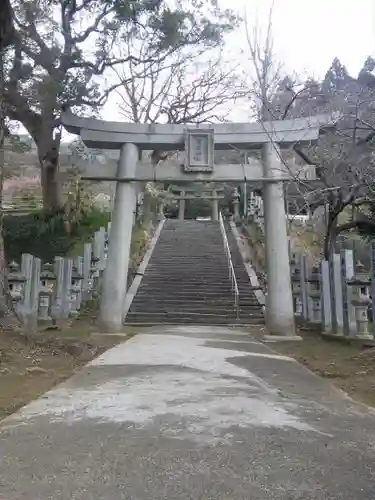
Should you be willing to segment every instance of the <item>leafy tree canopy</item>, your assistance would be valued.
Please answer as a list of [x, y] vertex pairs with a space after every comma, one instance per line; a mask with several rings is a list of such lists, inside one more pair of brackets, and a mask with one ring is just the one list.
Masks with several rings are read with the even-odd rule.
[[112, 88], [104, 83], [103, 76], [109, 68], [136, 58], [133, 54], [122, 55], [121, 47], [129, 38], [143, 40], [146, 36], [149, 41], [147, 53], [142, 53], [142, 63], [164, 60], [181, 48], [200, 45], [210, 47], [220, 44], [224, 35], [236, 26], [237, 20], [231, 11], [218, 9], [216, 0], [177, 0], [173, 2], [160, 0], [12, 0], [14, 19], [14, 44], [8, 48], [5, 60], [5, 103], [7, 116], [22, 123], [37, 144], [42, 173], [44, 204], [51, 210], [59, 205], [57, 172], [58, 168], [58, 155], [61, 137], [60, 114], [62, 106], [90, 113], [102, 105]]

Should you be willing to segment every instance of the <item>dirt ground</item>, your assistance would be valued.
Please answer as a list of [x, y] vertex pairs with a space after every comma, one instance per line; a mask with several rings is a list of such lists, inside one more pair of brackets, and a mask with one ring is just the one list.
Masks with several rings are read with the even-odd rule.
[[[0, 332], [0, 420], [69, 377], [77, 370], [109, 348], [126, 338], [125, 336], [99, 335], [95, 334], [97, 328], [86, 321], [76, 321], [71, 328], [63, 329], [46, 330], [31, 338], [26, 336], [19, 332]], [[131, 331], [123, 332], [132, 335]]]
[[303, 337], [303, 341], [274, 343], [268, 345], [275, 350], [283, 354], [293, 357], [319, 375], [330, 380], [333, 384], [346, 392], [352, 397], [370, 406], [375, 407], [375, 348], [362, 348], [358, 345], [354, 345], [333, 339], [325, 338], [315, 332], [300, 331], [299, 335]]

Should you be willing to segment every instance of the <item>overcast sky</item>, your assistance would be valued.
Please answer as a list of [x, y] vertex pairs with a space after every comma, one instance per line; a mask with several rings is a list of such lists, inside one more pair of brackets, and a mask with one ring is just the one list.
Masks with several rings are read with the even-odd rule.
[[[342, 62], [346, 65], [351, 73], [356, 74], [369, 54], [375, 56], [375, 0], [274, 0], [273, 27], [274, 44], [281, 60], [294, 71], [299, 73], [304, 71], [315, 76], [323, 76], [334, 57], [338, 56]], [[266, 24], [271, 0], [221, 0], [221, 5], [230, 8], [235, 9], [242, 14], [246, 9], [249, 24], [253, 24], [258, 17], [260, 25]], [[243, 31], [232, 36], [231, 43], [244, 41]]]

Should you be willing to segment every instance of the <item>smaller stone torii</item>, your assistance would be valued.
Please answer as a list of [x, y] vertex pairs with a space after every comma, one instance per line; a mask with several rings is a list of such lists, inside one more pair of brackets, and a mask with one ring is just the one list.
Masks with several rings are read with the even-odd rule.
[[[140, 182], [169, 182], [174, 184], [209, 183], [242, 183], [261, 182], [263, 186], [267, 279], [266, 326], [270, 335], [295, 336], [295, 326], [291, 285], [283, 182], [292, 179], [289, 167], [283, 162], [280, 150], [297, 144], [306, 145], [317, 140], [321, 130], [333, 126], [336, 120], [324, 115], [302, 119], [255, 123], [232, 123], [208, 125], [139, 124], [112, 122], [83, 118], [68, 113], [62, 115], [62, 122], [68, 132], [81, 136], [86, 146], [101, 149], [120, 149], [120, 157], [116, 173], [110, 172], [84, 178], [99, 181], [116, 181], [116, 191], [107, 264], [104, 277], [100, 309], [100, 320], [104, 331], [113, 332], [122, 330], [124, 305], [127, 288], [128, 263], [133, 222], [133, 214], [136, 203], [136, 185]], [[261, 160], [242, 165], [214, 165], [214, 150], [226, 150], [234, 148], [244, 150], [261, 150]], [[169, 163], [153, 165], [138, 161], [142, 150], [185, 151], [185, 165]]]
[[209, 186], [205, 185], [200, 188], [199, 193], [197, 193], [197, 188], [193, 186], [170, 186], [168, 196], [167, 194], [167, 199], [178, 201], [179, 205], [179, 219], [184, 221], [185, 215], [186, 201], [189, 200], [200, 200], [198, 199], [210, 200], [212, 205], [212, 212], [211, 219], [215, 221], [219, 220], [219, 201], [224, 198], [224, 194], [219, 193], [225, 189], [221, 186], [214, 186], [216, 185]]

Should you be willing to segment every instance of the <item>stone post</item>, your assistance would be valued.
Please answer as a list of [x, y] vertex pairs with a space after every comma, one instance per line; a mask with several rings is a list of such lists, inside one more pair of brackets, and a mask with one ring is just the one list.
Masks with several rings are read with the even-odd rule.
[[343, 336], [344, 332], [344, 326], [343, 289], [341, 269], [341, 260], [339, 254], [333, 254], [332, 259], [333, 292], [334, 312], [333, 319], [335, 334], [338, 336]]
[[214, 221], [218, 221], [219, 219], [219, 202], [217, 198], [217, 194], [216, 190], [213, 190], [212, 193], [212, 198], [213, 196], [212, 203], [212, 220]]
[[30, 254], [22, 254], [21, 261], [21, 274], [25, 277], [25, 281], [23, 295], [23, 299], [20, 305], [20, 309], [23, 320], [31, 314], [31, 299], [32, 279], [33, 261], [34, 257]]
[[[185, 216], [185, 210], [186, 200], [184, 199], [180, 199], [179, 202], [179, 220], [184, 220]], [[185, 191], [181, 191], [180, 196], [185, 196]]]
[[112, 222], [110, 220], [107, 225], [106, 236], [107, 241], [109, 241], [110, 237], [110, 234]]
[[39, 301], [40, 283], [41, 261], [39, 258], [33, 258], [32, 267], [32, 278], [30, 290], [30, 305], [29, 314], [25, 318], [24, 324], [26, 332], [30, 333], [34, 333], [37, 331], [38, 323], [38, 313]]
[[83, 296], [83, 285], [84, 277], [83, 273], [84, 265], [84, 258], [80, 256], [75, 258], [74, 265], [77, 273], [80, 278], [79, 279], [79, 285], [80, 287], [79, 292], [77, 296], [77, 306], [79, 310], [81, 307], [82, 300]]
[[303, 254], [300, 259], [300, 285], [301, 291], [302, 313], [302, 318], [307, 322], [309, 317], [308, 302], [308, 291], [307, 274], [308, 272], [307, 257]]
[[330, 270], [330, 265], [328, 261], [324, 260], [321, 263], [321, 272], [322, 294], [322, 302], [323, 324], [323, 329], [325, 334], [332, 334], [332, 320], [331, 297]]
[[105, 256], [106, 234], [106, 230], [103, 226], [97, 231], [95, 232], [94, 239], [94, 244], [93, 253], [95, 258], [98, 259], [98, 268], [101, 273], [105, 267]]
[[56, 277], [56, 284], [54, 298], [54, 304], [52, 310], [52, 316], [54, 320], [61, 320], [63, 317], [63, 304], [64, 300], [63, 296], [64, 292], [64, 258], [60, 256], [55, 257], [54, 270]]
[[291, 274], [292, 290], [294, 310], [296, 317], [301, 317], [303, 311], [302, 304], [301, 276], [300, 278], [301, 271], [299, 266], [300, 260], [298, 253], [293, 250], [292, 246], [290, 241], [290, 262]]
[[64, 320], [68, 319], [71, 309], [71, 296], [72, 282], [73, 264], [73, 260], [68, 258], [64, 258], [63, 269], [63, 292], [62, 299], [63, 297], [62, 304], [62, 316]]
[[233, 193], [233, 200], [234, 216], [234, 220], [235, 222], [239, 222], [241, 218], [240, 213], [240, 202], [239, 195], [237, 189], [235, 189]]
[[[296, 337], [289, 262], [288, 243], [285, 208], [283, 183], [279, 181], [265, 181], [263, 190], [264, 198], [265, 233], [265, 244], [267, 263], [267, 278], [268, 288], [266, 314], [266, 325], [270, 334], [288, 337]], [[276, 145], [270, 142], [263, 146], [262, 158], [264, 178], [281, 177], [283, 168]]]
[[82, 297], [83, 301], [89, 300], [91, 293], [91, 266], [92, 244], [90, 243], [84, 243], [83, 269], [82, 271], [83, 275], [82, 292]]
[[356, 312], [353, 303], [353, 295], [354, 291], [350, 285], [348, 285], [348, 281], [353, 280], [355, 276], [354, 264], [353, 251], [348, 249], [343, 249], [341, 252], [341, 264], [344, 282], [343, 285], [344, 313], [344, 326], [345, 334], [352, 337], [356, 336], [357, 330]]
[[[127, 280], [133, 220], [133, 213], [136, 202], [136, 192], [134, 182], [117, 182], [108, 253], [108, 258], [103, 280], [103, 288], [100, 307], [100, 322], [104, 332], [120, 332], [123, 324], [123, 316], [124, 302], [127, 290]], [[139, 155], [137, 146], [131, 143], [122, 145], [117, 173], [118, 178], [127, 177], [135, 177], [137, 163]]]

